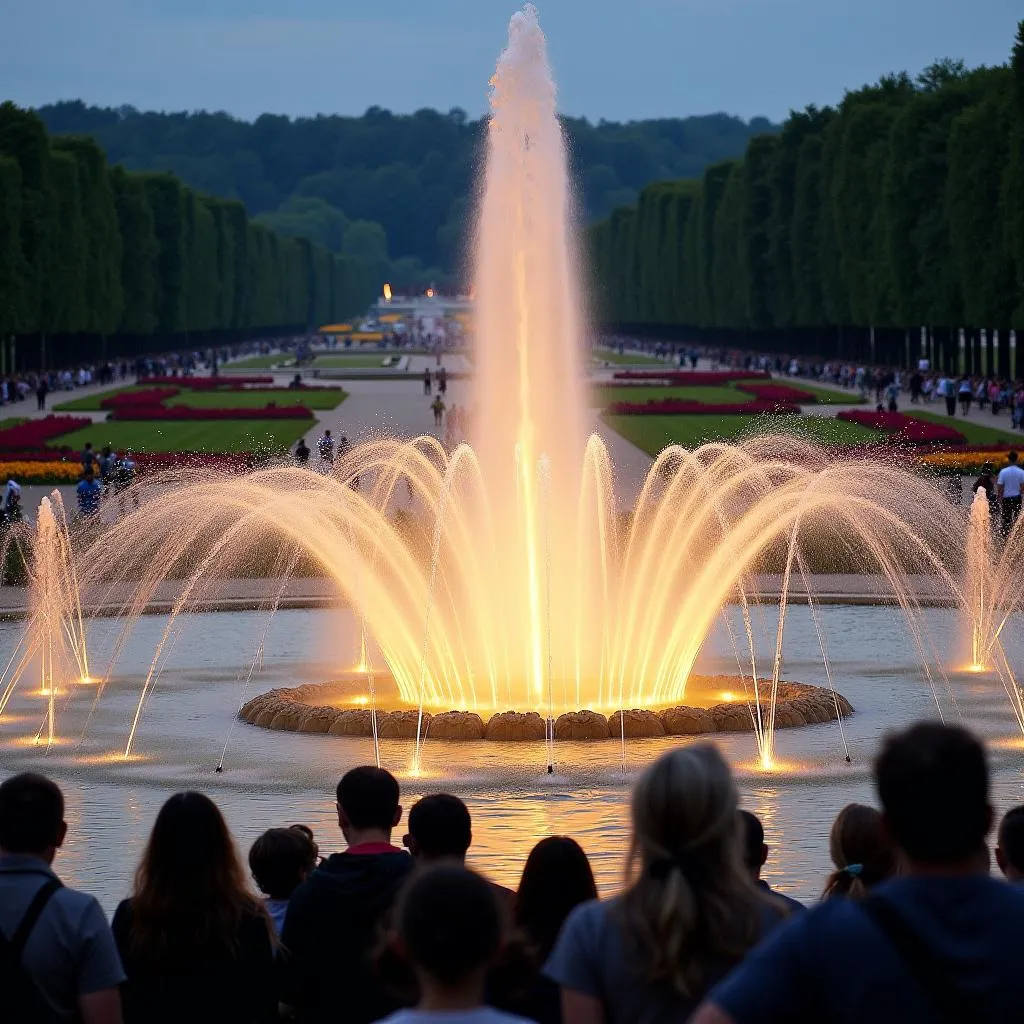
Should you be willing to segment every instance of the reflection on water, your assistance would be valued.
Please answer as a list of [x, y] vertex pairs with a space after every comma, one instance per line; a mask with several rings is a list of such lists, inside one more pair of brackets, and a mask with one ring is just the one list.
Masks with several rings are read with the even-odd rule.
[[[63, 743], [46, 754], [37, 746], [11, 742], [36, 733], [47, 702], [19, 694], [0, 721], [0, 764], [6, 773], [32, 765], [55, 776], [66, 791], [71, 830], [57, 865], [66, 881], [96, 894], [110, 911], [126, 893], [144, 840], [162, 800], [178, 788], [193, 787], [208, 791], [221, 805], [243, 850], [267, 827], [303, 821], [313, 827], [324, 850], [341, 847], [332, 792], [340, 773], [373, 757], [370, 740], [274, 733], [237, 722], [234, 712], [250, 695], [274, 687], [322, 680], [350, 668], [358, 649], [351, 622], [343, 611], [281, 611], [271, 625], [261, 670], [247, 685], [245, 676], [267, 620], [254, 612], [187, 616], [140, 720], [136, 759], [127, 764], [118, 758], [164, 619], [140, 619], [105, 688], [75, 688], [58, 702], [57, 723]], [[738, 768], [745, 805], [762, 816], [771, 847], [769, 880], [801, 899], [814, 899], [828, 871], [827, 833], [837, 809], [850, 800], [871, 801], [870, 761], [885, 730], [922, 717], [960, 718], [991, 739], [997, 808], [1024, 801], [1023, 752], [1005, 694], [997, 682], [971, 677], [937, 681], [933, 691], [925, 680], [901, 615], [894, 609], [832, 606], [821, 609], [836, 684], [857, 709], [846, 725], [853, 763], [845, 764], [836, 723], [779, 732], [778, 758], [797, 767], [791, 774], [766, 775], [749, 768], [755, 754], [753, 735], [722, 735], [715, 739]], [[625, 758], [618, 742], [556, 744], [556, 774], [546, 776], [544, 744], [426, 743], [421, 778], [408, 777], [412, 753], [409, 743], [382, 742], [382, 763], [401, 777], [406, 809], [422, 794], [446, 788], [465, 797], [474, 817], [473, 863], [500, 883], [514, 885], [527, 853], [537, 840], [549, 834], [573, 834], [589, 852], [603, 893], [620, 885], [628, 834], [629, 779], [659, 751], [683, 739], [626, 742]], [[795, 607], [788, 612], [784, 677], [824, 685], [816, 637], [807, 608]], [[736, 671], [725, 628], [713, 636], [699, 663], [700, 672]], [[925, 613], [928, 642], [945, 655], [955, 633], [953, 612], [937, 609]], [[119, 625], [100, 619], [90, 625], [90, 646], [100, 668]], [[0, 624], [0, 656], [10, 650], [18, 635], [19, 624]], [[766, 612], [764, 655], [768, 655], [775, 626]], [[213, 774], [225, 744], [224, 773]]]

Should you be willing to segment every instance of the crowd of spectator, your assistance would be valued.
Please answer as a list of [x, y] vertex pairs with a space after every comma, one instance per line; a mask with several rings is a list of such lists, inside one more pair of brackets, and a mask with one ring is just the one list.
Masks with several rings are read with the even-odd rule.
[[987, 839], [993, 824], [986, 753], [981, 743], [960, 727], [925, 722], [885, 738], [873, 769], [880, 809], [851, 804], [839, 813], [828, 841], [835, 869], [811, 909], [772, 889], [761, 876], [770, 852], [758, 817], [741, 808], [733, 772], [715, 746], [703, 743], [674, 748], [650, 764], [633, 787], [625, 888], [601, 901], [585, 851], [568, 836], [543, 838], [528, 856], [515, 893], [465, 867], [474, 836], [466, 803], [449, 793], [425, 796], [410, 809], [402, 848], [392, 840], [403, 816], [398, 781], [380, 767], [357, 767], [340, 778], [335, 801], [345, 850], [323, 857], [311, 830], [299, 824], [272, 828], [255, 841], [248, 858], [258, 897], [218, 806], [197, 791], [173, 794], [159, 810], [130, 890], [109, 925], [96, 899], [62, 885], [52, 865], [69, 832], [62, 793], [55, 783], [37, 774], [15, 775], [0, 785], [0, 981], [4, 1021], [82, 1021], [89, 1024], [324, 1022], [411, 1024], [635, 1024], [740, 1024], [781, 1021], [1009, 1021], [1021, 1018], [1016, 945], [1024, 921], [1024, 806], [1008, 811], [998, 828], [995, 861], [1010, 884], [991, 877]]

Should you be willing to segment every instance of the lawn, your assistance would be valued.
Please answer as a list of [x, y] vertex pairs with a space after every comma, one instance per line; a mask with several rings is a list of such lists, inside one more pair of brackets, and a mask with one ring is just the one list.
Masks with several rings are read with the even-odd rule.
[[860, 425], [828, 417], [776, 416], [753, 417], [749, 416], [680, 415], [658, 416], [635, 415], [631, 416], [607, 416], [606, 421], [610, 427], [632, 443], [653, 456], [673, 442], [692, 449], [707, 441], [733, 441], [755, 433], [790, 432], [820, 443], [844, 446], [880, 440], [883, 435]]
[[[902, 409], [907, 415], [951, 427], [964, 435], [968, 444], [975, 445], [991, 445], [1002, 444], [1015, 445], [1024, 443], [1021, 434], [1006, 426], [1001, 429], [980, 425], [964, 420], [959, 416], [949, 417], [941, 413], [920, 411], [916, 406], [907, 405]], [[1007, 425], [1010, 416], [1006, 412], [997, 419], [993, 417], [993, 421]]]
[[278, 354], [254, 356], [222, 365], [225, 370], [246, 369], [266, 369], [276, 365], [293, 366], [295, 359], [294, 354], [288, 353], [276, 353]]
[[620, 353], [616, 351], [604, 349], [594, 349], [593, 354], [594, 361], [622, 365], [650, 365], [663, 366], [668, 370], [675, 369], [673, 365], [659, 358], [626, 352]]
[[129, 449], [134, 452], [184, 452], [217, 453], [282, 450], [290, 446], [300, 437], [314, 429], [316, 420], [221, 420], [181, 422], [135, 421], [103, 422], [62, 436], [49, 443], [54, 447], [69, 447], [77, 451], [88, 441], [98, 450], [108, 444], [119, 450]]
[[[335, 409], [348, 395], [341, 388], [311, 388], [302, 390], [281, 389], [273, 392], [244, 390], [184, 391], [179, 395], [167, 400], [166, 404], [206, 408], [242, 408], [261, 407], [272, 402], [280, 406], [300, 404], [315, 410]], [[152, 389], [152, 386], [131, 386], [89, 396], [56, 406], [54, 411], [101, 411], [101, 402], [117, 394]]]
[[640, 385], [634, 386], [599, 386], [592, 389], [592, 405], [604, 407], [614, 402], [627, 402], [641, 404], [645, 402], [670, 398], [700, 402], [707, 404], [738, 403], [754, 401], [754, 396], [738, 390], [730, 386], [697, 386], [689, 387]]
[[392, 367], [402, 355], [407, 353], [396, 353], [381, 352], [376, 354], [358, 353], [347, 354], [342, 351], [336, 354], [322, 355], [316, 356], [313, 364], [314, 368], [383, 368], [384, 360], [390, 357], [392, 361]]

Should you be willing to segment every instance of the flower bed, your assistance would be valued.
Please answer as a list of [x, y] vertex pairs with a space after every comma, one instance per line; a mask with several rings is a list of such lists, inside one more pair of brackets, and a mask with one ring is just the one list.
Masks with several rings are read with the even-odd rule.
[[702, 403], [694, 401], [666, 398], [641, 403], [625, 402], [610, 403], [605, 412], [615, 415], [751, 415], [774, 414], [799, 414], [799, 406], [786, 403], [753, 401], [741, 403]]
[[882, 412], [863, 410], [850, 410], [837, 413], [837, 417], [894, 436], [900, 440], [916, 444], [947, 443], [961, 445], [965, 443], [966, 439], [963, 434], [953, 428], [929, 421], [920, 420], [898, 412]]
[[161, 376], [140, 378], [138, 383], [142, 385], [170, 386], [195, 390], [214, 390], [218, 389], [233, 390], [250, 385], [273, 384], [275, 379], [271, 376], [234, 376], [230, 378], [214, 377], [173, 377]]
[[104, 409], [114, 409], [124, 406], [147, 405], [160, 405], [167, 399], [180, 394], [180, 389], [176, 387], [164, 387], [145, 390], [120, 392], [102, 400], [99, 405]]
[[929, 452], [919, 456], [919, 461], [927, 467], [938, 470], [958, 471], [964, 473], [980, 472], [985, 463], [991, 463], [998, 469], [1008, 462], [1007, 457], [1009, 451], [1016, 449], [1012, 446], [1003, 445], [973, 446], [968, 450], [960, 449], [954, 451], [939, 451]]
[[655, 370], [645, 371], [627, 370], [613, 373], [614, 379], [629, 380], [661, 381], [672, 384], [683, 384], [691, 386], [715, 386], [742, 380], [770, 380], [770, 374], [765, 371], [662, 371]]
[[50, 415], [40, 419], [29, 420], [21, 424], [0, 430], [0, 452], [24, 452], [43, 447], [47, 441], [65, 434], [90, 426], [93, 421], [87, 417], [60, 415]]
[[11, 460], [3, 459], [0, 463], [0, 484], [12, 478], [20, 484], [53, 485], [71, 484], [77, 482], [81, 476], [82, 465], [78, 462], [35, 459], [17, 459]]
[[298, 404], [285, 406], [270, 404], [260, 407], [210, 408], [183, 406], [168, 406], [149, 404], [124, 404], [115, 406], [108, 419], [119, 421], [174, 421], [197, 420], [226, 420], [311, 419], [315, 416], [307, 406]]
[[761, 402], [801, 404], [812, 404], [817, 402], [817, 396], [810, 392], [805, 391], [787, 384], [771, 382], [767, 383], [749, 382], [736, 383], [736, 389], [752, 395]]

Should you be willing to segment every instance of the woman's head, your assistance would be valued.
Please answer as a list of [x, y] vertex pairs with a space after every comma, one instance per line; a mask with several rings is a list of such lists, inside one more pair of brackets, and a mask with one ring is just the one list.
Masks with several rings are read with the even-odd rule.
[[516, 923], [526, 935], [541, 962], [546, 960], [569, 913], [580, 903], [597, 898], [596, 884], [587, 856], [576, 841], [568, 837], [554, 836], [543, 839], [533, 848], [526, 862], [517, 893], [515, 908]]
[[863, 897], [869, 889], [893, 875], [897, 867], [896, 851], [886, 829], [880, 812], [868, 806], [852, 803], [843, 808], [833, 823], [830, 835], [830, 856], [836, 869], [826, 884], [823, 897], [845, 896], [855, 899]]
[[170, 797], [159, 811], [137, 871], [132, 907], [133, 937], [138, 949], [157, 954], [180, 943], [204, 946], [234, 947], [241, 912], [255, 903], [247, 886], [245, 874], [228, 827], [215, 803], [198, 792], [182, 792]]
[[702, 992], [708, 962], [737, 959], [756, 941], [759, 928], [760, 899], [742, 862], [737, 790], [730, 769], [717, 748], [707, 743], [670, 750], [648, 767], [634, 788], [632, 802], [631, 886], [623, 898], [626, 931], [649, 979], [669, 982], [681, 995], [692, 997]]
[[395, 919], [401, 950], [423, 984], [430, 983], [444, 989], [456, 988], [477, 977], [481, 978], [501, 950], [507, 931], [506, 916], [490, 883], [465, 867], [448, 863], [426, 868], [413, 874], [399, 898]]

